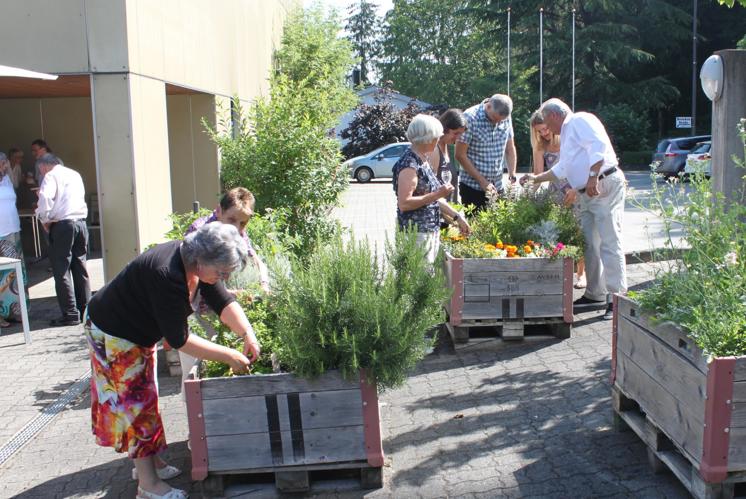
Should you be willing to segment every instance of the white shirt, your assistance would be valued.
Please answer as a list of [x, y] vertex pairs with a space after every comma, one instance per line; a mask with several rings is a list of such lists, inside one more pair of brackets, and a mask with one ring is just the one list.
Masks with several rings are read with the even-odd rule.
[[86, 219], [88, 211], [85, 201], [85, 191], [82, 178], [78, 172], [59, 164], [51, 169], [44, 177], [38, 193], [39, 197], [36, 213], [41, 223], [46, 223], [69, 219], [73, 220]]
[[550, 169], [557, 178], [566, 178], [572, 188], [577, 189], [585, 187], [588, 180], [591, 166], [598, 162], [603, 161], [599, 174], [619, 164], [607, 133], [603, 125], [595, 115], [585, 112], [569, 113], [563, 122], [560, 135], [560, 160]]
[[20, 221], [16, 206], [16, 196], [11, 179], [9, 175], [4, 175], [0, 181], [0, 238], [20, 231]]

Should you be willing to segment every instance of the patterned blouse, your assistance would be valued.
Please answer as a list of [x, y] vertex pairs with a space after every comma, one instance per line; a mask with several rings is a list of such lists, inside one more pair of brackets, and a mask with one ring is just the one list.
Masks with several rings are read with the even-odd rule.
[[[552, 182], [549, 184], [548, 188], [554, 200], [558, 204], [563, 204], [565, 195], [571, 188], [567, 179], [562, 178]], [[545, 171], [547, 171], [553, 167], [559, 160], [559, 152], [544, 152], [544, 161]]]
[[[417, 185], [413, 193], [414, 196], [422, 196], [439, 189], [442, 185], [433, 172], [428, 163], [425, 162], [409, 147], [397, 162], [392, 169], [393, 175], [393, 184], [394, 192], [398, 194], [398, 186], [399, 174], [406, 168], [414, 168], [417, 173]], [[437, 200], [431, 203], [414, 210], [403, 211], [397, 206], [397, 217], [400, 228], [405, 228], [410, 225], [415, 225], [418, 232], [424, 233], [435, 232], [439, 231], [440, 209]]]

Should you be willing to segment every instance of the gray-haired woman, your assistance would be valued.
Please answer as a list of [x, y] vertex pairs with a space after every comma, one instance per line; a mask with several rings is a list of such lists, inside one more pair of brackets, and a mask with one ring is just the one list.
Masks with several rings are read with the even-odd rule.
[[[187, 236], [183, 242], [174, 241], [159, 245], [134, 259], [109, 283], [96, 293], [89, 303], [85, 327], [92, 363], [92, 426], [98, 445], [114, 447], [117, 452], [127, 452], [134, 462], [139, 482], [137, 497], [141, 499], [177, 499], [188, 497], [184, 491], [172, 488], [161, 479], [176, 476], [179, 471], [167, 465], [156, 456], [166, 448], [164, 431], [158, 408], [158, 396], [154, 366], [156, 343], [165, 337], [171, 346], [198, 358], [226, 362], [237, 372], [245, 372], [260, 353], [260, 346], [243, 311], [221, 282], [235, 270], [244, 267], [249, 258], [246, 244], [234, 226], [212, 222]], [[245, 341], [243, 353], [218, 345], [188, 333], [187, 318], [193, 311], [194, 297], [198, 291], [225, 324]]]
[[421, 113], [412, 119], [406, 133], [407, 137], [412, 144], [393, 167], [393, 186], [397, 196], [397, 216], [400, 228], [416, 227], [418, 240], [426, 249], [429, 263], [433, 263], [439, 248], [439, 224], [441, 212], [448, 221], [456, 221], [461, 232], [468, 235], [470, 228], [464, 217], [450, 206], [444, 199], [453, 192], [454, 188], [450, 183], [444, 185], [436, 176], [428, 161], [436, 147], [439, 139], [443, 134], [443, 126], [437, 118]]

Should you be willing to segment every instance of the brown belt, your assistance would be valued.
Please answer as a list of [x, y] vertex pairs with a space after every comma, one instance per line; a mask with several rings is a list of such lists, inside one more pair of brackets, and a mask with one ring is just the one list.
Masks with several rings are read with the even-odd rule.
[[[610, 168], [600, 174], [597, 178], [600, 180], [616, 172], [618, 168], [616, 166], [611, 168]], [[585, 187], [578, 189], [579, 194], [580, 193], [585, 193], [586, 189], [586, 187]]]

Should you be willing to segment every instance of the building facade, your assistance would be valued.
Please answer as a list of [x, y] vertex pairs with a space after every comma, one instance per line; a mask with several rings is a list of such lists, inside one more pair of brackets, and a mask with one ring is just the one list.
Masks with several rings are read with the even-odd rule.
[[91, 206], [99, 209], [105, 274], [107, 281], [148, 245], [161, 241], [170, 224], [167, 216], [174, 211], [188, 211], [195, 200], [208, 207], [215, 206], [220, 191], [219, 152], [208, 136], [203, 123], [220, 128], [221, 118], [230, 117], [230, 100], [234, 95], [246, 103], [268, 92], [268, 78], [273, 68], [273, 54], [280, 44], [283, 24], [290, 10], [300, 6], [299, 0], [54, 0], [5, 0], [0, 7], [5, 26], [0, 31], [0, 64], [59, 75], [55, 81], [0, 77], [0, 151], [19, 145], [26, 153], [25, 169], [33, 168], [28, 146], [36, 138], [44, 138], [67, 165], [79, 171], [84, 179]]

